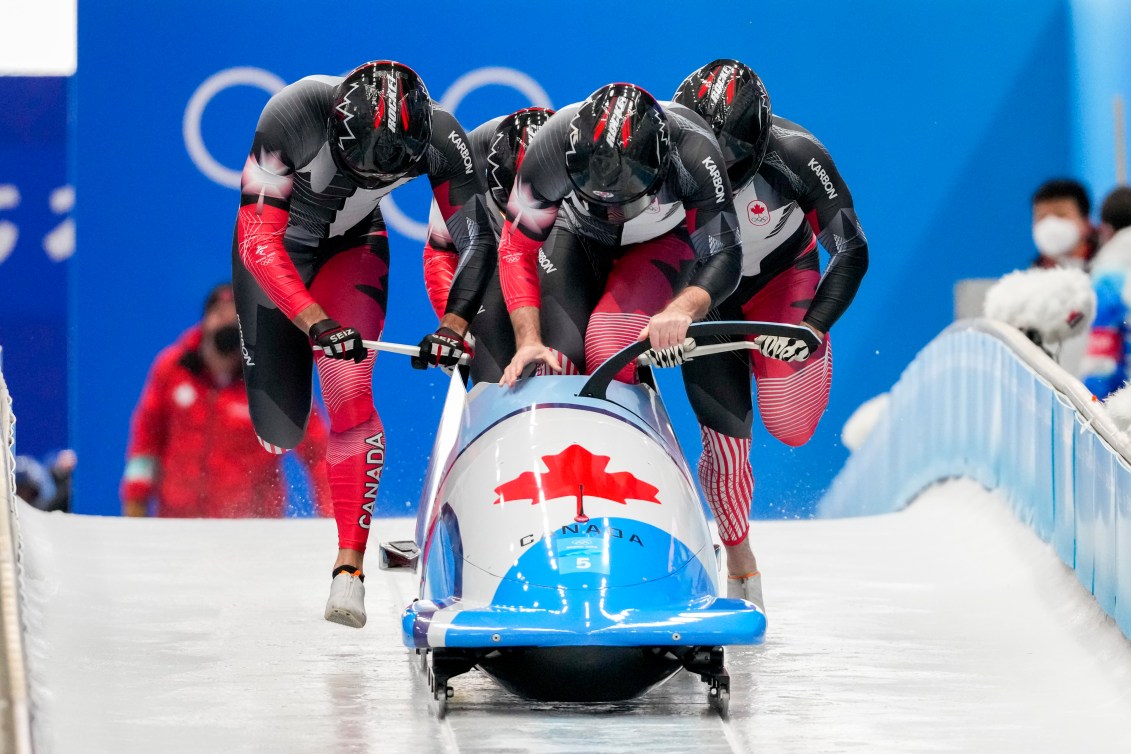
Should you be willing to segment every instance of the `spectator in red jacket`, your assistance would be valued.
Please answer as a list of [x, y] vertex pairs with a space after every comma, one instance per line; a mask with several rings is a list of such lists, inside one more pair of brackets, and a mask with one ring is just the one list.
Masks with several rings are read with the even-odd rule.
[[[264, 454], [252, 428], [246, 391], [242, 380], [240, 342], [232, 288], [225, 284], [215, 287], [206, 300], [203, 319], [158, 355], [134, 412], [125, 473], [121, 489], [124, 515], [147, 516], [151, 499], [156, 503], [155, 514], [162, 517], [281, 517], [286, 508], [286, 490], [279, 456]], [[309, 471], [318, 513], [324, 516], [332, 511], [325, 467], [326, 424], [317, 410], [311, 416], [305, 440], [295, 450]]]

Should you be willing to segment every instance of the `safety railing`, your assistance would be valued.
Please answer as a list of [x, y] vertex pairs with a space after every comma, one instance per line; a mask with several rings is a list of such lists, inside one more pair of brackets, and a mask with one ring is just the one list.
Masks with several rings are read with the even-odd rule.
[[1131, 446], [1084, 386], [1011, 326], [984, 320], [969, 320], [952, 325], [915, 357], [891, 391], [889, 406], [861, 447], [854, 452], [818, 506], [820, 516], [837, 517], [887, 513], [904, 507], [927, 486], [942, 479], [964, 476], [1005, 494], [1017, 516], [1054, 547], [1055, 551], [1131, 639]]
[[14, 423], [11, 400], [2, 372], [0, 372], [0, 498], [4, 504], [0, 515], [0, 749], [15, 754], [27, 754], [33, 751], [31, 730], [30, 689], [26, 669], [21, 617], [22, 607], [18, 569], [19, 549], [18, 526], [15, 490]]

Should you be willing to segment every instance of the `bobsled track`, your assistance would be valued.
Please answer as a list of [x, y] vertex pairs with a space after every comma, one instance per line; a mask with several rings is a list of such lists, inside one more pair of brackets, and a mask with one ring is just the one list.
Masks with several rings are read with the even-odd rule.
[[[599, 706], [530, 704], [510, 695], [477, 671], [457, 679], [446, 720], [429, 715], [424, 681], [400, 641], [398, 618], [415, 589], [414, 576], [373, 569], [367, 578], [370, 624], [359, 632], [321, 620], [335, 535], [331, 521], [176, 521], [93, 518], [40, 513], [21, 505], [26, 641], [39, 750], [60, 752], [375, 752], [396, 751], [995, 752], [1131, 752], [1131, 645], [1052, 551], [1015, 518], [1001, 498], [968, 480], [934, 486], [903, 512], [853, 519], [754, 523], [753, 534], [762, 561], [770, 622], [765, 646], [727, 650], [733, 692], [729, 722], [709, 711], [701, 682], [685, 673], [632, 703]], [[380, 520], [376, 536], [411, 538], [410, 520]]]
[[[1131, 743], [1131, 443], [1081, 386], [1020, 334], [999, 325], [976, 323], [951, 327], [919, 354], [890, 392], [889, 407], [831, 485], [816, 520], [755, 522], [751, 533], [763, 572], [769, 623], [764, 646], [727, 649], [731, 686], [730, 716], [723, 720], [706, 705], [704, 684], [685, 672], [632, 702], [596, 705], [529, 704], [475, 671], [455, 678], [446, 718], [433, 716], [418, 661], [400, 643], [400, 613], [418, 588], [414, 575], [370, 569], [367, 582], [369, 625], [358, 631], [321, 620], [336, 538], [332, 520], [228, 521], [99, 518], [40, 513], [12, 497], [11, 405], [0, 375], [0, 488], [5, 509], [0, 523], [0, 751], [81, 754], [144, 752], [670, 752], [1130, 752]], [[373, 539], [411, 539], [413, 521], [378, 519]]]

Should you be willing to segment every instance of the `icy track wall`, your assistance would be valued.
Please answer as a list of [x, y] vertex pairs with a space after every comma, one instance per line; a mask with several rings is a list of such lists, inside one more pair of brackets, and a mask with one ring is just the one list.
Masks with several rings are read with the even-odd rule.
[[20, 625], [22, 609], [17, 575], [18, 545], [15, 489], [14, 438], [14, 421], [10, 397], [2, 372], [0, 372], [0, 497], [3, 503], [3, 510], [0, 514], [0, 751], [24, 754], [32, 751], [30, 726], [29, 689], [24, 658], [24, 649]]
[[889, 407], [861, 448], [854, 452], [818, 506], [824, 518], [889, 513], [905, 506], [925, 487], [945, 478], [965, 476], [1006, 494], [1016, 514], [1048, 542], [1129, 638], [1131, 629], [1131, 448], [1086, 389], [1014, 328], [977, 319], [952, 325], [915, 357], [891, 391]]

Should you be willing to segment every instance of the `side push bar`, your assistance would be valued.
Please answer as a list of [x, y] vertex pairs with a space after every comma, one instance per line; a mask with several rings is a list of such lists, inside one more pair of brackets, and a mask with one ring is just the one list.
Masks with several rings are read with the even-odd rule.
[[[745, 338], [752, 336], [769, 335], [801, 339], [809, 345], [811, 350], [815, 350], [821, 345], [812, 331], [803, 326], [769, 322], [747, 321], [710, 321], [691, 324], [686, 335], [694, 341], [710, 338], [730, 337], [737, 338], [728, 342], [694, 347], [686, 353], [688, 358], [736, 350], [753, 349], [753, 344]], [[581, 397], [604, 399], [609, 385], [623, 368], [636, 360], [650, 348], [648, 341], [638, 341], [613, 355], [596, 369], [577, 395]]]
[[[368, 340], [363, 339], [361, 342], [364, 347], [371, 350], [402, 355], [412, 357], [419, 357], [420, 353], [420, 346], [396, 343], [392, 342]], [[460, 360], [460, 365], [465, 365], [469, 363], [470, 359], [466, 354]], [[313, 349], [318, 352], [318, 346]]]

